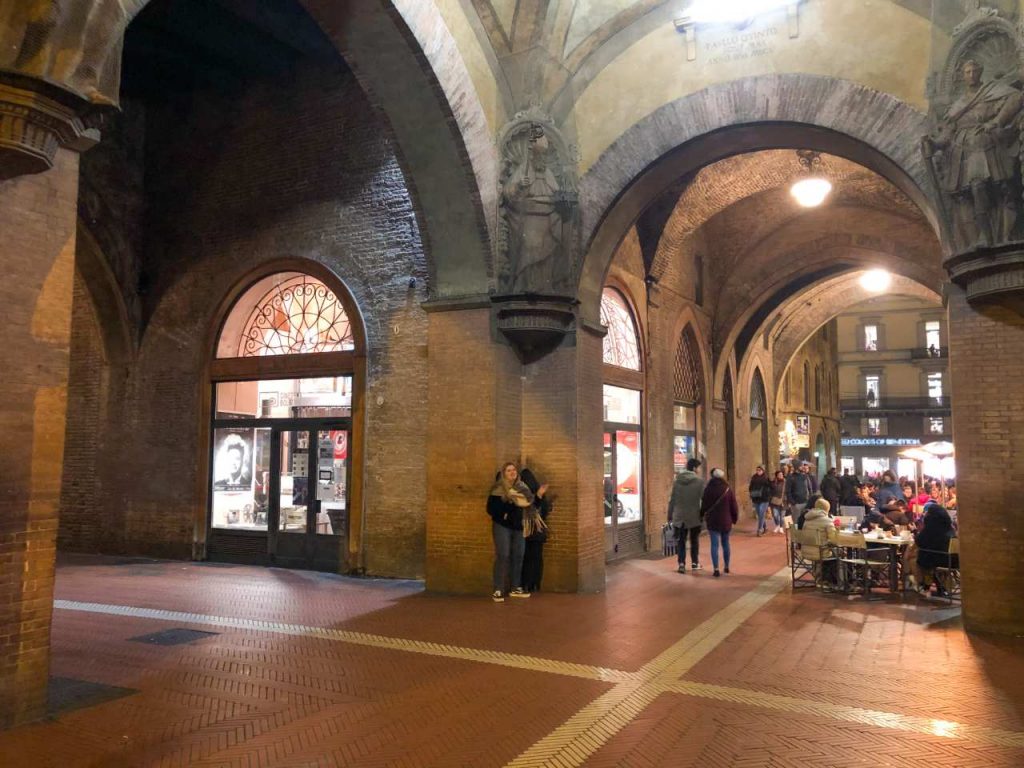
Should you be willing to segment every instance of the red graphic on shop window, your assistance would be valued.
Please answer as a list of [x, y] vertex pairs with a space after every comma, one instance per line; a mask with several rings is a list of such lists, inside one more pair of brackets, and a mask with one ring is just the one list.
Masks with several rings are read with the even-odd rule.
[[332, 442], [334, 446], [334, 460], [347, 459], [347, 452], [348, 448], [347, 441], [348, 434], [347, 431], [332, 430], [330, 434]]
[[616, 490], [616, 494], [637, 494], [639, 486], [638, 476], [639, 464], [639, 434], [635, 432], [623, 431], [616, 431], [617, 451], [617, 472], [619, 483]]

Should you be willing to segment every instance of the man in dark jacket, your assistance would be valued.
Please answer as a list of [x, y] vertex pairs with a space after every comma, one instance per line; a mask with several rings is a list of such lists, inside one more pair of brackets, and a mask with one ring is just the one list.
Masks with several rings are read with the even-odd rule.
[[701, 502], [705, 487], [705, 483], [694, 471], [702, 465], [699, 459], [692, 458], [687, 461], [687, 469], [677, 475], [673, 484], [669, 509], [669, 519], [672, 524], [677, 544], [677, 567], [679, 573], [686, 573], [685, 556], [685, 545], [688, 538], [690, 545], [692, 571], [700, 570], [699, 553], [699, 540], [702, 526], [701, 517]]
[[820, 485], [820, 491], [823, 498], [829, 502], [831, 508], [838, 514], [839, 502], [841, 495], [841, 489], [840, 482], [837, 476], [837, 469], [833, 467], [828, 470]]
[[806, 506], [812, 491], [809, 474], [802, 467], [788, 475], [785, 488], [786, 502], [790, 507], [790, 513], [795, 520]]

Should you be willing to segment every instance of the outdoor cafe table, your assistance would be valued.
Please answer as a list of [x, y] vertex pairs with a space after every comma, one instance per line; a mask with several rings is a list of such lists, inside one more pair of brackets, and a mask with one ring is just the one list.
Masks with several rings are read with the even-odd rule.
[[912, 534], [908, 531], [903, 531], [899, 536], [890, 536], [879, 529], [864, 533], [865, 544], [883, 544], [893, 548], [890, 554], [890, 591], [899, 592], [904, 585], [906, 574], [903, 573], [902, 556], [906, 549], [913, 541]]

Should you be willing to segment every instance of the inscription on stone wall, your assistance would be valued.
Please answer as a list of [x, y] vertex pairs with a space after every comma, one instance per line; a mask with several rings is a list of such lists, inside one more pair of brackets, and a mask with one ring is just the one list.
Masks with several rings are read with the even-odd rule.
[[783, 38], [778, 27], [772, 26], [764, 29], [736, 32], [726, 35], [720, 39], [707, 41], [704, 46], [708, 63], [712, 65], [745, 60], [773, 53], [776, 49], [778, 41]]

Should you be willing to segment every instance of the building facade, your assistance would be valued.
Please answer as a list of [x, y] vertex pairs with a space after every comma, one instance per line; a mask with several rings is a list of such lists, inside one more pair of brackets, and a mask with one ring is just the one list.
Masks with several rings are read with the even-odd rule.
[[949, 350], [945, 313], [939, 304], [908, 297], [884, 297], [869, 300], [838, 315], [839, 381], [842, 412], [842, 467], [863, 476], [875, 476], [888, 469], [912, 479], [921, 473], [939, 477], [941, 466], [920, 467], [916, 460], [900, 456], [901, 452], [931, 442], [952, 440], [952, 400], [950, 391]]

